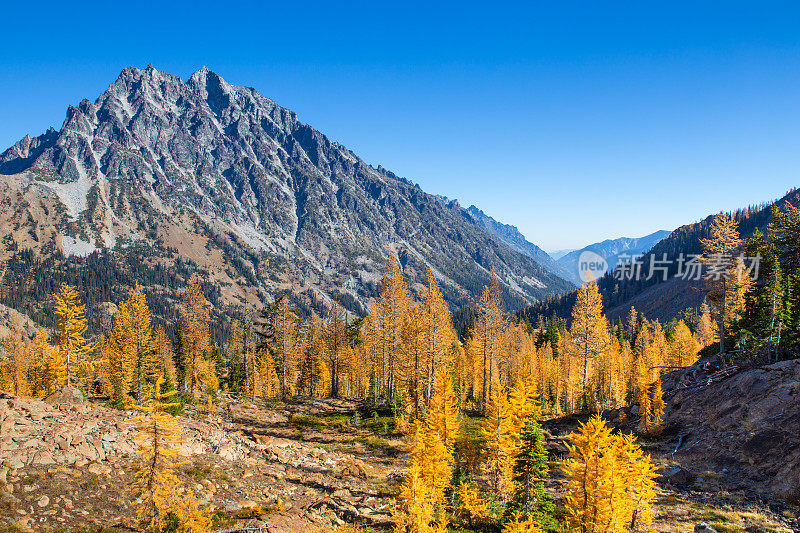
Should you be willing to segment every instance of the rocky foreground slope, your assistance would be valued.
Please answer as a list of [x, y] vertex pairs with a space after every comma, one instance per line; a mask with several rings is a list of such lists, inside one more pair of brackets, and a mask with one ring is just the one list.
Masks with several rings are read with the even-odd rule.
[[[355, 402], [343, 400], [303, 400], [284, 404], [225, 403], [210, 416], [194, 412], [179, 419], [185, 438], [181, 451], [188, 462], [177, 470], [183, 484], [207, 507], [217, 514], [215, 529], [256, 526], [271, 532], [305, 531], [347, 522], [391, 530], [390, 508], [405, 471], [405, 447], [401, 439], [389, 431], [388, 420], [374, 419]], [[800, 405], [800, 358], [755, 368], [724, 367], [718, 360], [704, 360], [663, 377], [668, 417], [663, 435], [640, 438], [640, 442], [661, 469], [654, 516], [654, 529], [662, 533], [688, 532], [704, 522], [714, 531], [787, 533], [800, 530]], [[13, 526], [18, 531], [63, 531], [93, 525], [122, 529], [132, 527], [133, 496], [127, 489], [133, 479], [133, 433], [127, 420], [136, 414], [82, 402], [79, 395], [60, 394], [43, 401], [0, 394], [0, 529]], [[552, 478], [547, 488], [560, 504], [562, 475], [557, 462], [567, 453], [563, 442], [584, 417], [567, 417], [546, 421]], [[603, 414], [616, 428], [630, 432], [639, 422], [635, 406]]]
[[[217, 514], [216, 525], [221, 528], [235, 525], [265, 527], [270, 531], [308, 531], [349, 520], [378, 525], [388, 523], [390, 500], [386, 492], [398, 478], [394, 457], [371, 449], [357, 440], [357, 434], [327, 436], [324, 432], [299, 429], [287, 422], [298, 413], [333, 412], [354, 407], [348, 402], [329, 401], [261, 410], [250, 404], [237, 404], [210, 417], [180, 417], [179, 423], [185, 435], [181, 451], [187, 463], [178, 469], [178, 475], [204, 507]], [[63, 395], [44, 402], [0, 393], [0, 530], [9, 527], [37, 531], [66, 530], [93, 525], [126, 529], [133, 526], [134, 496], [127, 489], [134, 478], [132, 429], [126, 420], [136, 415], [80, 402], [80, 398]]]
[[800, 503], [800, 358], [755, 368], [720, 367], [713, 361], [703, 361], [692, 367], [669, 374], [664, 378], [665, 398], [667, 402], [667, 423], [675, 443], [674, 459], [690, 464], [696, 472], [705, 468], [725, 473], [731, 482], [740, 482], [754, 491], [771, 494], [789, 502]]

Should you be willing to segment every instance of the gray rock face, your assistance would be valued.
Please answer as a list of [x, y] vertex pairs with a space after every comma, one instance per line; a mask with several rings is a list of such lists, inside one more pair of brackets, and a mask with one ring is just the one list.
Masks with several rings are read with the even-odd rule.
[[187, 209], [221, 232], [234, 234], [249, 251], [307, 263], [319, 279], [319, 288], [336, 287], [363, 302], [375, 291], [375, 275], [382, 271], [385, 255], [396, 252], [411, 278], [421, 281], [428, 268], [432, 268], [451, 301], [464, 303], [476, 297], [495, 268], [513, 306], [570, 288], [569, 283], [545, 270], [532, 258], [493, 237], [458, 205], [447, 204], [383, 168], [367, 165], [349, 150], [298, 120], [296, 115], [250, 88], [234, 86], [204, 67], [185, 81], [151, 68], [126, 68], [97, 100], [69, 108], [61, 131], [50, 130], [37, 138], [25, 137], [0, 156], [0, 174], [26, 174], [26, 182], [55, 193], [73, 221], [91, 210], [97, 238], [93, 246], [113, 247], [118, 237], [112, 224], [125, 210], [136, 209], [164, 213], [165, 207]]
[[767, 487], [775, 496], [791, 502], [800, 501], [800, 419], [797, 407], [800, 396], [800, 359], [794, 359], [756, 368], [744, 368], [739, 372], [718, 381], [707, 382], [712, 372], [704, 370], [702, 361], [690, 367], [666, 374], [662, 379], [667, 403], [665, 424], [679, 427], [687, 436], [673, 456], [677, 461], [692, 461], [694, 471], [700, 469], [744, 474], [760, 490]]

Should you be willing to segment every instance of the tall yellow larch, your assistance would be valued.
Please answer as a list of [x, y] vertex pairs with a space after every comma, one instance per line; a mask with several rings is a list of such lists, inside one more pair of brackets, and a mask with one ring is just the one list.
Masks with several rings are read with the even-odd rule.
[[300, 320], [296, 310], [290, 306], [288, 295], [283, 295], [278, 298], [265, 313], [265, 336], [274, 361], [277, 366], [281, 397], [284, 398], [290, 395], [295, 381], [295, 376], [299, 362], [302, 343], [302, 338], [300, 330]]
[[489, 478], [490, 487], [502, 501], [507, 501], [513, 495], [513, 464], [519, 440], [516, 417], [512, 407], [507, 398], [506, 391], [500, 386], [494, 386], [487, 405], [486, 415], [481, 426], [481, 433], [486, 443], [486, 459], [482, 466], [482, 470]]
[[615, 485], [615, 492], [619, 491], [623, 494], [616, 496], [612, 495], [616, 514], [620, 516], [614, 520], [621, 526], [621, 531], [631, 531], [648, 530], [652, 519], [652, 504], [655, 497], [655, 481], [657, 466], [651, 461], [649, 456], [644, 454], [632, 435], [615, 435], [615, 455], [617, 456], [618, 472], [615, 476], [619, 480]]
[[653, 357], [652, 339], [649, 322], [645, 319], [644, 324], [636, 339], [635, 345], [633, 349], [633, 368], [631, 388], [634, 392], [634, 401], [639, 401], [639, 396], [642, 392], [642, 386], [645, 386], [652, 381], [652, 365], [651, 361]]
[[0, 341], [0, 390], [5, 390], [17, 396], [28, 396], [32, 394], [29, 380], [32, 363], [30, 356], [30, 351], [26, 345], [20, 330], [14, 329], [9, 336]]
[[425, 452], [422, 464], [426, 486], [429, 492], [429, 497], [436, 522], [440, 528], [447, 523], [447, 515], [445, 507], [446, 491], [452, 479], [453, 463], [452, 453], [445, 444], [441, 435], [434, 431], [427, 423], [424, 428], [423, 438], [425, 442]]
[[608, 348], [608, 359], [609, 363], [608, 374], [608, 388], [607, 393], [610, 408], [615, 409], [624, 403], [626, 396], [626, 376], [627, 368], [626, 359], [629, 355], [630, 351], [629, 347], [623, 345], [616, 336], [612, 338]]
[[279, 394], [280, 388], [279, 381], [274, 362], [270, 350], [264, 348], [259, 351], [259, 355], [253, 369], [253, 391], [252, 393], [254, 398], [274, 398]]
[[119, 305], [119, 309], [114, 318], [114, 325], [109, 336], [108, 364], [110, 376], [125, 394], [132, 392], [137, 403], [142, 404], [149, 393], [145, 389], [148, 383], [152, 384], [160, 366], [154, 351], [150, 312], [141, 287], [138, 283], [129, 291], [128, 298]]
[[60, 357], [59, 349], [49, 343], [48, 334], [44, 328], [40, 328], [34, 337], [31, 347], [31, 356], [35, 363], [34, 379], [31, 385], [35, 396], [40, 397], [46, 396], [56, 391], [58, 387], [62, 376], [66, 375], [65, 363]]
[[136, 469], [136, 478], [131, 488], [136, 496], [137, 518], [146, 531], [158, 532], [162, 530], [167, 514], [171, 512], [175, 513], [180, 523], [179, 531], [200, 533], [207, 531], [210, 526], [210, 519], [207, 514], [200, 511], [190, 492], [181, 495], [180, 482], [173, 470], [178, 466], [179, 448], [182, 433], [171, 416], [165, 410], [178, 404], [168, 402], [177, 391], [162, 393], [160, 389], [164, 377], [159, 377], [155, 384], [152, 398], [147, 401], [145, 406], [139, 408], [144, 414], [130, 420], [137, 432], [135, 439], [138, 458]]
[[620, 402], [627, 402], [633, 395], [634, 385], [635, 364], [634, 351], [626, 340], [621, 343], [620, 358], [620, 374], [618, 378], [622, 392], [620, 398]]
[[[666, 365], [669, 359], [669, 349], [664, 330], [657, 318], [652, 324], [652, 333], [650, 338], [651, 348], [649, 362], [650, 367], [654, 369]], [[653, 375], [658, 373], [656, 370]]]
[[[599, 417], [593, 417], [570, 437], [570, 442], [567, 446], [570, 454], [569, 458], [562, 463], [562, 469], [566, 477], [564, 503], [567, 510], [567, 519], [569, 531], [585, 533], [606, 533], [605, 525], [613, 521], [612, 493], [615, 455], [613, 451], [615, 444], [611, 431]], [[609, 533], [621, 530], [612, 528]]]
[[253, 309], [247, 309], [240, 327], [241, 327], [241, 360], [243, 371], [243, 391], [248, 397], [252, 398], [255, 396], [256, 384], [258, 380], [258, 370], [259, 362], [258, 343], [256, 339], [256, 332], [254, 328], [254, 324]]
[[158, 370], [161, 374], [165, 374], [173, 384], [176, 382], [176, 372], [174, 360], [174, 353], [172, 344], [162, 326], [157, 326], [153, 328], [152, 341], [152, 348]]
[[327, 306], [324, 321], [323, 337], [325, 346], [324, 356], [330, 375], [331, 396], [340, 397], [342, 385], [341, 381], [343, 376], [350, 370], [349, 365], [351, 353], [350, 340], [348, 330], [348, 318], [346, 310], [335, 299]]
[[398, 367], [398, 378], [403, 390], [411, 403], [411, 409], [415, 418], [420, 418], [421, 408], [424, 408], [424, 399], [428, 368], [428, 358], [427, 344], [424, 335], [425, 326], [424, 321], [424, 310], [418, 305], [411, 308], [404, 318], [402, 333], [402, 345]]
[[434, 391], [429, 408], [427, 422], [429, 427], [429, 431], [437, 433], [449, 451], [453, 453], [456, 436], [458, 432], [459, 424], [458, 416], [459, 412], [459, 402], [454, 392], [450, 375], [445, 372], [439, 372], [436, 377]]
[[326, 379], [327, 367], [323, 361], [323, 357], [325, 353], [324, 334], [324, 327], [323, 323], [319, 317], [313, 316], [309, 322], [304, 339], [302, 361], [300, 366], [301, 378], [305, 394], [310, 397], [316, 396], [324, 392]]
[[[104, 386], [113, 397], [116, 393], [120, 400], [130, 392], [133, 381], [133, 355], [131, 345], [125, 342], [126, 335], [122, 325], [131, 322], [126, 318], [122, 318], [128, 311], [121, 305], [114, 317], [114, 326], [108, 337], [101, 346], [102, 358], [104, 365]], [[126, 403], [134, 403], [132, 398]]]
[[81, 305], [79, 297], [75, 288], [65, 283], [61, 284], [60, 293], [56, 295], [56, 306], [54, 311], [57, 318], [57, 326], [59, 334], [59, 357], [63, 360], [65, 376], [58, 376], [59, 387], [63, 384], [72, 387], [73, 375], [80, 366], [90, 362], [89, 358], [96, 346], [83, 336], [87, 328], [87, 322], [84, 314], [85, 306]]
[[710, 307], [705, 301], [700, 308], [696, 332], [696, 339], [701, 349], [712, 344], [718, 340], [718, 332], [717, 323], [713, 320]]
[[428, 533], [433, 531], [432, 524], [435, 512], [435, 504], [426, 470], [426, 449], [424, 431], [420, 423], [413, 424], [412, 443], [409, 458], [409, 467], [405, 481], [401, 487], [399, 496], [393, 513], [395, 520], [395, 531], [406, 533]]
[[450, 371], [452, 364], [453, 346], [457, 341], [450, 311], [440, 291], [433, 272], [429, 269], [420, 307], [423, 315], [423, 332], [427, 363], [426, 374], [425, 400], [429, 403], [436, 383], [437, 376], [440, 371]]
[[562, 404], [564, 404], [564, 385], [567, 365], [565, 364], [566, 360], [569, 356], [566, 352], [566, 347], [567, 339], [564, 337], [569, 335], [568, 331], [557, 330], [556, 338], [551, 343], [554, 371], [554, 415], [558, 415], [562, 413]]
[[509, 322], [506, 323], [501, 335], [500, 350], [495, 364], [496, 370], [496, 381], [507, 389], [512, 387], [520, 377], [522, 364], [523, 352], [523, 339], [526, 334], [522, 326]]
[[497, 276], [493, 273], [491, 284], [484, 287], [481, 298], [478, 303], [474, 327], [472, 333], [473, 337], [469, 348], [474, 351], [475, 374], [476, 386], [479, 387], [482, 410], [487, 410], [487, 402], [491, 396], [495, 384], [498, 380], [497, 363], [501, 356], [501, 349], [507, 318], [503, 309], [502, 291]]
[[526, 418], [536, 413], [538, 417], [539, 410], [538, 400], [539, 394], [534, 379], [530, 376], [523, 379], [518, 379], [509, 394], [509, 405], [511, 409], [516, 440], [515, 444], [519, 446], [519, 437]]
[[681, 320], [677, 324], [674, 330], [672, 340], [669, 345], [670, 361], [670, 366], [688, 366], [692, 364], [696, 361], [700, 346], [685, 323]]
[[654, 494], [654, 467], [649, 457], [644, 455], [632, 437], [613, 434], [600, 417], [593, 417], [572, 434], [568, 446], [570, 457], [561, 464], [566, 478], [564, 503], [567, 510], [567, 522], [570, 531], [585, 533], [621, 533], [633, 529], [638, 525], [647, 526], [650, 508]]
[[708, 287], [708, 300], [717, 310], [717, 323], [719, 331], [720, 353], [725, 353], [725, 339], [727, 328], [735, 318], [741, 288], [739, 284], [745, 280], [738, 279], [736, 268], [736, 257], [742, 249], [743, 241], [739, 233], [737, 222], [727, 214], [721, 213], [713, 218], [709, 231], [709, 238], [701, 240], [703, 251], [702, 261], [706, 266], [703, 277]]
[[380, 294], [371, 307], [367, 319], [367, 346], [374, 360], [376, 394], [381, 397], [392, 399], [396, 391], [398, 363], [401, 356], [403, 322], [411, 305], [411, 297], [400, 266], [394, 256], [389, 256], [387, 263], [387, 274], [381, 282]]
[[580, 359], [582, 375], [581, 409], [588, 410], [592, 409], [590, 393], [590, 377], [591, 365], [595, 358], [601, 355], [608, 345], [608, 328], [606, 320], [602, 313], [602, 301], [596, 281], [581, 286], [578, 290], [575, 304], [572, 311], [572, 322], [571, 331], [572, 339], [577, 349], [577, 355]]
[[213, 381], [217, 377], [208, 374], [214, 369], [207, 364], [206, 358], [211, 350], [209, 325], [210, 317], [206, 300], [199, 277], [193, 273], [188, 281], [183, 297], [183, 304], [179, 323], [181, 346], [180, 355], [182, 359], [186, 376], [184, 387], [193, 397], [196, 390], [207, 381]]
[[402, 531], [446, 531], [447, 519], [445, 493], [452, 479], [453, 461], [453, 441], [458, 430], [456, 406], [449, 377], [444, 372], [437, 375], [437, 381], [431, 404], [428, 418], [423, 420], [415, 420], [410, 424], [412, 433], [409, 473], [401, 490], [397, 512], [397, 528]]

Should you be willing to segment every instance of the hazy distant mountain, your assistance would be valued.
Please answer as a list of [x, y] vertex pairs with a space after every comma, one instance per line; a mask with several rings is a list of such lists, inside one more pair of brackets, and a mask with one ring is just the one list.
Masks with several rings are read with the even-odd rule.
[[[37, 257], [74, 258], [113, 251], [108, 264], [118, 281], [146, 274], [168, 289], [191, 270], [200, 270], [224, 303], [263, 302], [271, 294], [286, 290], [324, 300], [334, 296], [353, 310], [362, 313], [377, 291], [388, 253], [397, 255], [412, 283], [422, 282], [429, 268], [435, 273], [449, 302], [463, 304], [476, 300], [494, 268], [500, 278], [510, 308], [570, 289], [570, 284], [552, 273], [546, 254], [532, 254], [489, 231], [455, 203], [447, 203], [386, 170], [370, 166], [345, 147], [299, 121], [297, 115], [247, 87], [234, 86], [204, 67], [185, 81], [151, 68], [126, 68], [100, 97], [69, 108], [63, 126], [34, 138], [26, 136], [0, 156], [0, 229], [0, 255], [35, 265]], [[22, 249], [33, 249], [35, 258], [19, 255]]]
[[617, 265], [620, 255], [624, 254], [628, 256], [640, 255], [645, 253], [660, 241], [669, 235], [671, 231], [660, 230], [646, 236], [638, 238], [632, 238], [624, 237], [616, 239], [610, 239], [589, 245], [581, 249], [571, 251], [558, 259], [558, 263], [563, 267], [567, 278], [577, 284], [581, 283], [578, 273], [578, 263], [580, 255], [586, 251], [591, 251], [605, 258], [610, 271]]
[[551, 258], [557, 261], [564, 256], [571, 252], [575, 250], [576, 249], [560, 249], [562, 250], [557, 250], [549, 251], [548, 254]]

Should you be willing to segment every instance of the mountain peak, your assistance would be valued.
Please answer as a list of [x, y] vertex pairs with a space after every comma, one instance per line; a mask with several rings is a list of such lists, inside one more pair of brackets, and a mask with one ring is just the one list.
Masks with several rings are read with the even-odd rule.
[[221, 79], [221, 77], [212, 71], [205, 65], [204, 65], [192, 74], [189, 78], [189, 80], [193, 80], [197, 82], [205, 82], [210, 75]]
[[[186, 249], [186, 241], [169, 242], [172, 235], [185, 235], [187, 223], [203, 233], [195, 242], [236, 241], [225, 250], [237, 258], [237, 268], [261, 290], [272, 291], [288, 285], [316, 291], [347, 291], [347, 297], [363, 306], [372, 297], [387, 249], [403, 258], [408, 272], [416, 271], [421, 282], [431, 268], [443, 283], [450, 302], [463, 304], [475, 300], [495, 269], [506, 289], [508, 304], [517, 305], [569, 288], [569, 284], [541, 267], [532, 257], [501, 240], [497, 240], [458, 207], [448, 205], [381, 167], [373, 168], [344, 147], [297, 120], [297, 116], [251, 89], [231, 85], [204, 65], [186, 81], [149, 66], [143, 69], [128, 66], [111, 86], [93, 102], [85, 101], [70, 110], [60, 131], [24, 140], [0, 155], [0, 174], [26, 174], [28, 180], [65, 208], [47, 210], [67, 217], [53, 222], [53, 228], [69, 228], [69, 233], [53, 237], [66, 254], [114, 246], [120, 237], [132, 241], [162, 238], [177, 249]], [[210, 263], [203, 266], [211, 270], [223, 267]], [[240, 270], [246, 257], [251, 266]], [[210, 261], [204, 254], [197, 261]]]

